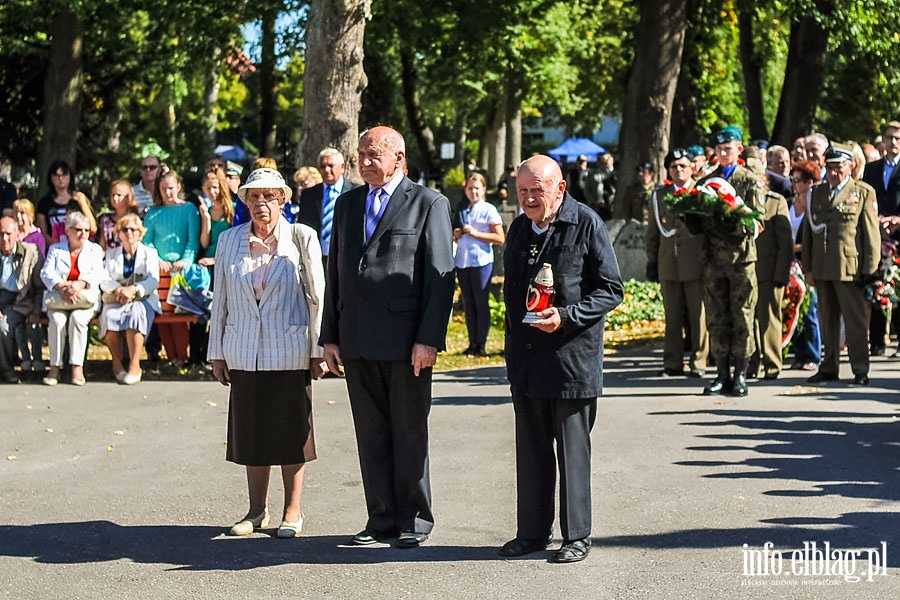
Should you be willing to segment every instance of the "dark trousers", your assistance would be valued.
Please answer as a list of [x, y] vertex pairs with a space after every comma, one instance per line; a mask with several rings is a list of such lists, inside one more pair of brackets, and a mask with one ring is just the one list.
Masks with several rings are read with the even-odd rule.
[[540, 398], [531, 396], [518, 386], [512, 386], [512, 399], [515, 411], [516, 431], [517, 497], [517, 537], [524, 539], [542, 539], [551, 535], [554, 518], [554, 495], [558, 465], [560, 481], [560, 529], [563, 539], [571, 542], [591, 535], [591, 450], [590, 433], [596, 417], [597, 398], [576, 399]]
[[490, 325], [490, 310], [489, 306], [490, 280], [493, 270], [493, 263], [482, 267], [462, 268], [456, 268], [457, 275], [464, 304], [465, 317], [470, 345], [485, 345]]
[[888, 320], [884, 310], [880, 307], [876, 305], [872, 305], [871, 314], [869, 325], [869, 331], [870, 349], [873, 351], [880, 351], [885, 349], [887, 340], [885, 340], [891, 329], [896, 330], [900, 335], [900, 310], [896, 310], [891, 311], [890, 328], [888, 326]]
[[344, 360], [344, 366], [355, 430], [368, 515], [367, 528], [380, 532], [407, 532], [430, 533], [434, 523], [431, 507], [428, 449], [428, 417], [431, 406], [432, 368], [424, 369], [416, 378], [409, 361], [378, 361], [362, 359]]

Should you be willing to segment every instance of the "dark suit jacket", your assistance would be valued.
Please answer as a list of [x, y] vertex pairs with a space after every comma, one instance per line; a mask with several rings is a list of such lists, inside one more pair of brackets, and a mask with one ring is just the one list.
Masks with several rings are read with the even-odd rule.
[[[306, 225], [314, 229], [317, 233], [321, 231], [322, 205], [325, 183], [320, 183], [315, 186], [302, 191], [299, 196], [298, 201], [300, 210], [297, 216], [296, 222]], [[342, 190], [342, 194], [347, 192], [359, 186], [351, 182], [344, 178], [344, 184]]]
[[790, 203], [793, 199], [794, 192], [789, 178], [777, 173], [766, 170], [766, 175], [768, 182], [770, 191], [777, 193], [785, 198]]
[[885, 216], [900, 216], [900, 164], [895, 168], [885, 189], [883, 178], [885, 162], [883, 158], [866, 165], [862, 180], [875, 190], [878, 203], [878, 214]]
[[361, 186], [341, 195], [335, 207], [320, 344], [339, 344], [342, 359], [409, 360], [413, 344], [418, 343], [444, 349], [454, 287], [454, 281], [449, 200], [439, 193], [416, 184], [404, 177], [392, 196], [368, 245], [364, 240], [365, 206], [369, 186]]
[[[598, 214], [566, 193], [546, 244], [546, 248], [534, 265], [529, 265], [531, 222], [526, 215], [520, 215], [510, 224], [504, 256], [505, 275], [504, 292], [506, 307], [506, 352], [507, 374], [510, 383], [534, 397], [579, 399], [598, 397], [602, 392], [604, 316], [623, 301], [624, 291], [617, 261], [607, 229]], [[552, 333], [546, 333], [523, 323], [528, 286], [544, 262], [551, 264], [554, 276], [554, 306], [558, 308], [562, 323], [561, 328]]]

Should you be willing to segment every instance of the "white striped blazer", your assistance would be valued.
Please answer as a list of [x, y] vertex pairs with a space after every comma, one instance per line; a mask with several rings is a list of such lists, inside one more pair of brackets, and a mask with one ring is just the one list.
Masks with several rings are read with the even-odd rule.
[[[277, 247], [266, 281], [263, 296], [257, 304], [253, 287], [250, 268], [249, 238], [251, 223], [246, 223], [227, 230], [220, 236], [216, 253], [215, 272], [208, 352], [208, 360], [224, 360], [230, 370], [261, 371], [309, 369], [310, 358], [323, 356], [323, 350], [318, 344], [321, 321], [321, 309], [325, 283], [320, 247], [317, 232], [304, 225], [291, 225], [280, 216], [277, 234]], [[305, 277], [301, 278], [300, 268], [305, 269]]]

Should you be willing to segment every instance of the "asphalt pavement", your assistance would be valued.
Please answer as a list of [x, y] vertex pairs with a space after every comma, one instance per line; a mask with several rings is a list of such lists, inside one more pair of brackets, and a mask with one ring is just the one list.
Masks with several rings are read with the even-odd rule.
[[[419, 549], [348, 546], [349, 537], [364, 526], [365, 510], [345, 382], [332, 378], [314, 384], [314, 415], [319, 459], [308, 466], [303, 503], [306, 518], [302, 538], [275, 539], [273, 529], [242, 538], [226, 537], [227, 528], [247, 511], [244, 469], [224, 461], [228, 390], [213, 382], [146, 382], [133, 387], [91, 382], [84, 387], [0, 386], [0, 597], [17, 599], [470, 598], [542, 598], [568, 596], [605, 599], [833, 598], [896, 599], [900, 591], [900, 360], [874, 359], [869, 387], [855, 387], [844, 381], [811, 388], [800, 371], [785, 371], [779, 381], [752, 381], [748, 397], [701, 396], [701, 380], [656, 376], [662, 365], [659, 349], [645, 348], [606, 356], [606, 386], [593, 436], [593, 549], [585, 562], [566, 565], [549, 563], [550, 550], [518, 559], [501, 559], [496, 549], [515, 534], [513, 414], [503, 368], [491, 367], [436, 374], [431, 419], [431, 466], [436, 526], [431, 538]], [[276, 518], [282, 513], [281, 483], [276, 470], [272, 478], [270, 508]]]

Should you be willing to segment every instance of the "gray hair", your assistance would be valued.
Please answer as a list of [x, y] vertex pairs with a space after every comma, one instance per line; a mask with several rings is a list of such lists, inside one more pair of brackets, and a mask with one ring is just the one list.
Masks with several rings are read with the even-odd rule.
[[829, 145], [829, 141], [827, 137], [823, 134], [816, 132], [814, 132], [804, 138], [804, 144], [808, 144], [813, 143], [820, 147], [824, 151]]
[[334, 148], [325, 148], [319, 153], [318, 157], [319, 163], [324, 158], [331, 156], [336, 156], [343, 165], [346, 162], [342, 153], [338, 150]]
[[66, 222], [66, 230], [71, 229], [78, 226], [85, 226], [90, 227], [90, 221], [87, 216], [82, 213], [77, 211], [73, 211], [67, 215]]

